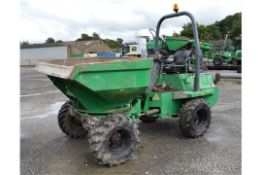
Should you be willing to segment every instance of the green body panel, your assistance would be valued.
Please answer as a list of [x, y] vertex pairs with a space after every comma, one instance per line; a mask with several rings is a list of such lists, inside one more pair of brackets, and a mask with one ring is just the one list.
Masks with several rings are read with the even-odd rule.
[[[180, 49], [189, 44], [194, 48], [194, 44], [193, 40], [192, 40], [186, 38], [180, 37], [166, 36], [166, 42], [169, 50], [173, 52], [174, 52]], [[214, 51], [213, 53], [214, 48], [213, 44], [206, 42], [200, 42], [200, 47], [202, 51], [204, 57], [208, 58], [212, 58], [215, 56]], [[156, 40], [149, 40], [147, 43], [147, 49], [149, 53], [155, 53], [153, 52], [155, 41]], [[160, 39], [158, 43], [158, 48], [162, 48], [162, 42]]]
[[242, 54], [242, 50], [236, 50], [236, 52], [234, 54], [234, 60], [238, 61], [241, 60]]
[[[170, 36], [167, 36], [165, 37], [168, 48], [171, 51], [176, 51], [181, 48], [190, 43], [190, 40], [185, 38], [174, 37]], [[154, 49], [155, 40], [151, 40], [147, 42], [147, 49], [150, 50]], [[158, 43], [158, 48], [162, 48], [162, 42], [160, 39]]]
[[[172, 90], [177, 91], [193, 91], [194, 78], [194, 74], [190, 73], [189, 74], [183, 73], [185, 74], [162, 74], [161, 78], [159, 79], [158, 84], [162, 84], [164, 83], [168, 85]], [[200, 74], [200, 89], [210, 88], [210, 87], [214, 86], [213, 81], [212, 75], [208, 74]]]
[[185, 46], [191, 42], [188, 39], [175, 37], [167, 36], [165, 37], [167, 45], [169, 49], [169, 50], [173, 51], [177, 51], [179, 49]]
[[[149, 40], [147, 43], [147, 50], [153, 50], [154, 48], [155, 40]], [[160, 39], [158, 42], [158, 48], [162, 48], [162, 42]]]
[[234, 52], [226, 51], [222, 51], [217, 54], [214, 54], [216, 55], [212, 58], [220, 57], [218, 58], [223, 58], [224, 61], [229, 63], [233, 62], [234, 63], [233, 61], [236, 61], [237, 62], [241, 60], [241, 50], [237, 50]]
[[216, 103], [218, 98], [218, 90], [213, 82], [213, 78], [210, 74], [200, 73], [200, 91], [193, 91], [194, 79], [194, 73], [169, 74], [161, 73], [157, 79], [156, 88], [152, 91], [147, 91], [147, 90], [151, 83], [151, 78], [153, 63], [153, 58], [148, 58], [146, 59], [134, 59], [126, 60], [122, 59], [114, 61], [92, 62], [88, 64], [84, 63], [85, 59], [81, 59], [83, 62], [74, 65], [69, 64], [70, 68], [70, 73], [67, 77], [59, 76], [55, 76], [55, 74], [48, 74], [48, 76], [52, 81], [66, 96], [74, 101], [74, 109], [80, 121], [87, 113], [100, 118], [105, 117], [110, 113], [120, 112], [135, 120], [137, 119], [151, 109], [159, 109], [159, 113], [151, 115], [151, 117], [157, 117], [164, 119], [174, 116], [178, 116], [182, 105], [187, 101], [196, 98], [204, 98], [210, 107]]
[[224, 62], [231, 63], [239, 63], [239, 62], [241, 59], [241, 50], [236, 50], [235, 52], [225, 51], [221, 51], [213, 55], [215, 56], [212, 57], [207, 57], [209, 58], [213, 58], [211, 59], [218, 58], [222, 58]]
[[108, 62], [97, 64], [80, 64], [75, 66], [70, 76], [70, 79], [63, 79], [58, 77], [50, 76], [49, 77], [54, 83], [64, 94], [70, 98], [77, 99], [82, 105], [89, 113], [108, 113], [123, 107], [128, 104], [136, 96], [145, 92], [149, 85], [151, 81], [150, 77], [151, 73], [151, 68], [153, 64], [153, 59], [134, 59], [134, 60], [119, 62]]
[[170, 118], [172, 116], [178, 116], [180, 112], [180, 109], [185, 102], [191, 99], [196, 98], [201, 98], [205, 99], [209, 106], [213, 106], [216, 102], [217, 97], [218, 93], [217, 88], [213, 88], [215, 89], [203, 90], [202, 90], [196, 93], [191, 91], [177, 92], [154, 92], [147, 94], [146, 102], [144, 111], [146, 111], [153, 108], [158, 108], [160, 109], [160, 113], [158, 114], [159, 118], [166, 119], [166, 118]]
[[132, 109], [125, 114], [135, 119], [138, 118], [140, 113], [144, 113], [151, 109], [157, 108], [161, 111], [157, 114], [151, 117], [158, 117], [162, 119], [170, 118], [172, 116], [178, 116], [180, 112], [180, 109], [185, 102], [191, 99], [198, 98], [203, 98], [207, 103], [210, 107], [216, 104], [218, 97], [218, 89], [213, 83], [213, 79], [211, 75], [207, 74], [200, 74], [200, 91], [193, 91], [194, 75], [190, 74], [163, 74], [159, 79], [159, 85], [164, 83], [169, 86], [169, 89], [156, 91], [151, 92], [144, 94], [144, 98], [137, 101]]
[[[200, 47], [202, 51], [203, 57], [207, 58], [211, 58], [214, 57], [214, 51], [213, 53], [214, 48], [213, 44], [206, 42], [200, 42]], [[192, 44], [194, 45], [194, 41]]]
[[84, 56], [84, 54], [82, 53], [78, 54], [71, 54], [71, 58], [83, 58]]
[[222, 59], [226, 62], [228, 62], [232, 61], [232, 53], [229, 51], [222, 51], [218, 53], [214, 56], [217, 57], [224, 58]]
[[212, 59], [213, 59], [218, 57], [223, 59], [223, 61], [228, 62], [226, 63], [241, 65], [241, 52], [242, 54], [241, 47], [241, 37], [236, 37], [233, 42], [233, 44], [223, 46], [220, 51], [221, 52], [215, 53], [212, 57], [208, 57]]
[[214, 49], [214, 48], [213, 44], [206, 42], [200, 42], [200, 47], [202, 51], [209, 51]]
[[176, 100], [173, 100], [173, 93], [171, 92], [152, 92], [147, 94], [146, 95], [146, 100], [145, 107], [144, 111], [146, 111], [153, 108], [157, 108], [160, 109], [160, 114], [159, 112], [158, 117], [163, 119], [168, 118], [169, 118], [173, 115], [177, 115], [182, 104], [183, 103]]
[[[213, 51], [214, 49], [214, 48], [213, 44], [206, 42], [200, 42], [200, 50], [201, 48], [202, 52]], [[195, 48], [195, 45], [194, 40], [189, 41], [191, 42], [192, 48]]]

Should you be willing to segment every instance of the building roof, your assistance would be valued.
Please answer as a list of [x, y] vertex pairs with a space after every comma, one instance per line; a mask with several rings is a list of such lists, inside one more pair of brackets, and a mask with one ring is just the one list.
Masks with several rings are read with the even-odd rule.
[[90, 46], [94, 45], [94, 44], [99, 42], [99, 40], [94, 40], [92, 41], [81, 41], [69, 42], [68, 45], [75, 47], [82, 50], [83, 49], [89, 48]]
[[39, 48], [56, 47], [68, 46], [72, 47], [77, 48], [84, 52], [92, 52], [96, 53], [107, 52], [112, 52], [112, 49], [105, 43], [101, 40], [91, 40], [89, 41], [75, 41], [59, 43], [49, 43], [37, 44], [21, 45], [21, 49], [32, 48]]
[[78, 48], [79, 49], [83, 52], [88, 53], [86, 52], [95, 53], [108, 52], [112, 52], [112, 49], [105, 43], [101, 40], [93, 40], [91, 41], [85, 41], [73, 42], [69, 42], [68, 45], [72, 47]]
[[41, 48], [54, 47], [58, 47], [67, 46], [67, 43], [65, 42], [63, 43], [47, 43], [35, 44], [21, 45], [20, 47], [21, 49], [34, 48]]

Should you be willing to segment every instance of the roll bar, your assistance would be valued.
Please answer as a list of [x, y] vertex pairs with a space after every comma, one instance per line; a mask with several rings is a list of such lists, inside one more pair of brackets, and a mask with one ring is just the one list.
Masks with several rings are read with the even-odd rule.
[[199, 80], [200, 66], [200, 62], [202, 55], [202, 53], [200, 49], [199, 39], [197, 27], [196, 22], [194, 16], [190, 13], [186, 11], [181, 11], [183, 12], [174, 13], [166, 15], [160, 18], [160, 19], [157, 24], [156, 31], [155, 45], [154, 46], [155, 58], [159, 59], [159, 49], [157, 48], [159, 37], [160, 28], [163, 21], [170, 18], [182, 16], [187, 16], [190, 18], [192, 25], [192, 29], [194, 38], [195, 46], [195, 51], [196, 57], [195, 68], [194, 87], [194, 91], [198, 91], [199, 89]]

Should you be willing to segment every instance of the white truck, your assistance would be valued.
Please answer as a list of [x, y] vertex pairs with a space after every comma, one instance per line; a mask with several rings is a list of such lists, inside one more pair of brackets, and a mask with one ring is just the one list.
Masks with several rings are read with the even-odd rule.
[[122, 48], [122, 55], [123, 57], [136, 58], [142, 58], [147, 57], [147, 43], [148, 37], [146, 36], [135, 36], [134, 38], [130, 38], [123, 41]]

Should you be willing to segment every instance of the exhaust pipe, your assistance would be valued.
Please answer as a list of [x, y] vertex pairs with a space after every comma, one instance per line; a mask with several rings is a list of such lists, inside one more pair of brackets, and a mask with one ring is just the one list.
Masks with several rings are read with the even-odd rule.
[[153, 108], [155, 109], [151, 109], [144, 113], [140, 114], [140, 116], [147, 116], [158, 113], [161, 111], [157, 108]]

